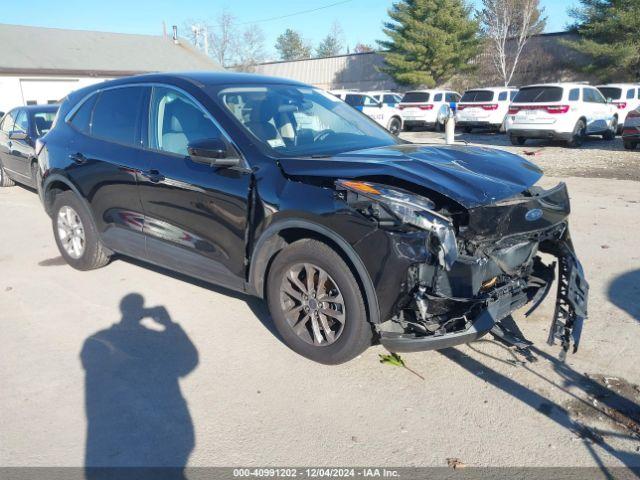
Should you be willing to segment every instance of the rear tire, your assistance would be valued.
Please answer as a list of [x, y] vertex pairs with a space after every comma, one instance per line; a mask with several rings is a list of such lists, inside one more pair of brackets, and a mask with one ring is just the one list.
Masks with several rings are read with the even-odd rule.
[[[335, 251], [325, 244], [315, 240], [306, 239], [297, 241], [286, 247], [276, 256], [268, 273], [266, 289], [268, 306], [276, 328], [287, 346], [302, 356], [323, 364], [338, 364], [346, 362], [356, 357], [371, 345], [373, 334], [372, 325], [368, 322], [362, 293], [354, 276], [347, 264]], [[338, 316], [325, 315], [321, 312], [332, 312]]]
[[570, 148], [576, 148], [580, 147], [583, 143], [586, 136], [586, 123], [581, 118], [575, 125], [571, 140], [568, 141], [567, 144]]
[[92, 217], [82, 202], [74, 193], [67, 191], [56, 196], [52, 206], [52, 225], [57, 246], [62, 256], [69, 265], [78, 270], [85, 271], [99, 268], [109, 263], [109, 254], [100, 239]]
[[521, 146], [525, 144], [526, 140], [526, 138], [525, 137], [517, 136], [510, 135], [510, 140], [512, 145]]
[[632, 150], [636, 149], [638, 142], [632, 141], [625, 141], [623, 144], [625, 149], [628, 150]]
[[10, 178], [9, 177], [3, 167], [1, 163], [0, 166], [0, 187], [10, 187], [15, 185], [15, 182]]

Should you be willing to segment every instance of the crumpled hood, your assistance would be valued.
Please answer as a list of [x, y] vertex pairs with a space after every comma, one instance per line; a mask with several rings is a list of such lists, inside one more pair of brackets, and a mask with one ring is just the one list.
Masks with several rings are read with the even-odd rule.
[[504, 151], [481, 147], [459, 146], [429, 146], [406, 144], [347, 152], [329, 158], [281, 159], [280, 164], [286, 174], [292, 176], [312, 176], [350, 179], [359, 178], [365, 180], [369, 177], [378, 176], [390, 176], [422, 186], [446, 196], [457, 202], [466, 208], [471, 208], [496, 202], [518, 194], [534, 184], [542, 176], [542, 172], [537, 166], [521, 157]]

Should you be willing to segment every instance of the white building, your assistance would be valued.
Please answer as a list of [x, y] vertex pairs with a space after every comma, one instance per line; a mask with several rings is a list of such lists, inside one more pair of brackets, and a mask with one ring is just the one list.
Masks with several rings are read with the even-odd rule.
[[0, 24], [0, 111], [5, 112], [18, 105], [56, 103], [71, 91], [90, 84], [117, 77], [153, 72], [168, 71], [223, 70], [219, 65], [196, 49], [186, 40], [169, 36], [155, 36], [58, 29]]

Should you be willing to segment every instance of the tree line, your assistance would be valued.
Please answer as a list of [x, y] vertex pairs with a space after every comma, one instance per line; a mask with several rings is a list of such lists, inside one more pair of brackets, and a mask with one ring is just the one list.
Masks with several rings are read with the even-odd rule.
[[[382, 30], [384, 38], [377, 41], [377, 46], [385, 61], [384, 71], [400, 85], [432, 87], [448, 81], [455, 75], [472, 71], [476, 68], [474, 61], [482, 51], [488, 57], [495, 72], [505, 86], [511, 83], [531, 37], [544, 31], [547, 20], [538, 0], [481, 0], [479, 9], [474, 10], [463, 0], [398, 0], [392, 4]], [[580, 0], [579, 6], [568, 11], [573, 22], [567, 29], [579, 34], [577, 40], [563, 41], [562, 46], [587, 58], [578, 68], [603, 80], [640, 80], [640, 0]], [[243, 30], [231, 14], [223, 11], [212, 24], [201, 21], [188, 21], [192, 42], [225, 67], [232, 66], [239, 70], [247, 70], [266, 59], [264, 34], [258, 26], [250, 25]], [[315, 47], [299, 32], [290, 28], [277, 37], [274, 47], [281, 60], [293, 60], [331, 56], [345, 53], [344, 33], [339, 23], [334, 22], [329, 32]], [[372, 45], [357, 44], [353, 53], [372, 51]]]

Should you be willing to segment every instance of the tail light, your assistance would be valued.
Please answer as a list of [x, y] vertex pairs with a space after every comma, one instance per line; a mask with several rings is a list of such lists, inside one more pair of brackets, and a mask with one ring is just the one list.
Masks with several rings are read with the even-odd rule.
[[621, 110], [626, 109], [627, 105], [627, 103], [625, 102], [613, 102], [613, 104], [617, 106], [617, 108]]
[[44, 147], [45, 146], [45, 142], [42, 139], [38, 138], [35, 143], [35, 151], [36, 157], [38, 156]]
[[421, 110], [432, 110], [434, 106], [432, 105], [434, 104], [428, 104], [424, 105], [420, 105], [419, 108]]
[[551, 114], [563, 114], [569, 112], [570, 106], [568, 105], [528, 105], [524, 106], [509, 106], [509, 114], [515, 114], [522, 110], [543, 110]]
[[398, 109], [402, 110], [406, 108], [418, 108], [421, 110], [430, 110], [434, 109], [432, 104], [414, 105], [404, 105], [400, 104], [399, 106], [398, 104]]
[[458, 104], [456, 108], [456, 110], [461, 111], [465, 109], [468, 105], [462, 104]]
[[498, 108], [498, 104], [485, 104], [480, 107], [484, 110], [490, 111], [497, 110]]

